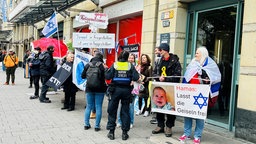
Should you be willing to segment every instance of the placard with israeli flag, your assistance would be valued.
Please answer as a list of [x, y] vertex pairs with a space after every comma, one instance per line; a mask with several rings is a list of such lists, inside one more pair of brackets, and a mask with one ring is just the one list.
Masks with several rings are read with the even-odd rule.
[[209, 85], [199, 84], [186, 84], [180, 83], [160, 82], [152, 82], [150, 93], [151, 98], [151, 102], [152, 112], [156, 112], [163, 113], [188, 117], [199, 119], [206, 119], [207, 115], [208, 103], [209, 98], [210, 86]]
[[82, 79], [81, 76], [82, 73], [84, 69], [84, 66], [88, 63], [89, 63], [92, 57], [90, 54], [88, 54], [81, 52], [76, 49], [75, 50], [75, 55], [73, 65], [73, 83], [81, 90], [85, 91], [86, 83], [86, 79]]
[[56, 15], [56, 13], [54, 12], [46, 24], [42, 31], [42, 33], [46, 38], [47, 36], [47, 38], [51, 36], [58, 31], [58, 25]]

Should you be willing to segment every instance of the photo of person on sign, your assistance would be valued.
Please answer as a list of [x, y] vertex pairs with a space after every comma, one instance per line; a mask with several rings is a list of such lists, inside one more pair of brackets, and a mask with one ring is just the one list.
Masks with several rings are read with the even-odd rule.
[[[152, 104], [152, 108], [156, 108], [166, 110], [175, 110], [174, 105], [171, 104], [171, 100], [172, 101], [173, 101], [173, 97], [172, 95], [172, 97], [167, 94], [165, 89], [159, 86], [155, 86], [157, 87], [154, 87], [152, 95], [152, 99], [153, 103]], [[172, 102], [173, 104], [174, 102]]]

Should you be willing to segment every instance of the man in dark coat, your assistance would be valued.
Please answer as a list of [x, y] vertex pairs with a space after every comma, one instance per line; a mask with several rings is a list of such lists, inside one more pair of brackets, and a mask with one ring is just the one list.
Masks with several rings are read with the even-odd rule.
[[[171, 53], [169, 53], [169, 45], [165, 43], [162, 43], [159, 47], [159, 48], [161, 51], [161, 57], [160, 61], [157, 66], [156, 65], [153, 72], [153, 76], [156, 77], [160, 77], [155, 80], [162, 82], [176, 82], [176, 83], [180, 82], [180, 78], [176, 76], [181, 76], [181, 71], [182, 69], [179, 60], [178, 56]], [[156, 113], [157, 122], [158, 122], [157, 126], [152, 132], [152, 134], [156, 134], [165, 132], [165, 136], [167, 137], [171, 137], [172, 135], [172, 128], [174, 125], [176, 117], [175, 115], [166, 114], [162, 113]], [[165, 114], [167, 117], [166, 123], [165, 120]], [[173, 77], [165, 77], [167, 76], [175, 76]], [[166, 124], [166, 128], [165, 130], [165, 126]]]
[[40, 68], [40, 74], [42, 82], [42, 86], [41, 93], [39, 99], [40, 102], [43, 103], [51, 103], [51, 101], [46, 97], [46, 93], [47, 93], [49, 86], [45, 84], [55, 72], [56, 71], [56, 67], [54, 63], [53, 56], [54, 48], [53, 46], [49, 46], [47, 49], [47, 51], [43, 52], [39, 57], [40, 61], [41, 59]]

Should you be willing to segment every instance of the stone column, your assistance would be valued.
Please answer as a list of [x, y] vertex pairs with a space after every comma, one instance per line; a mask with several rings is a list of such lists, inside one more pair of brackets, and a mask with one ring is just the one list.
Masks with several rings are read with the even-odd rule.
[[143, 15], [142, 32], [141, 49], [141, 53], [146, 54], [148, 54], [152, 59], [153, 62], [154, 60], [154, 51], [156, 43], [157, 22], [158, 14], [158, 5], [159, 1], [158, 0], [154, 1], [144, 0]]
[[256, 136], [255, 138], [256, 128], [255, 122], [256, 116], [256, 112], [255, 99], [256, 93], [255, 89], [256, 75], [256, 55], [255, 51], [256, 45], [256, 18], [255, 11], [256, 13], [255, 4], [255, 0], [246, 0], [244, 3], [243, 27], [242, 35], [241, 50], [240, 72], [239, 77], [239, 82], [238, 95], [236, 115], [235, 122], [235, 136], [251, 141], [256, 143]]

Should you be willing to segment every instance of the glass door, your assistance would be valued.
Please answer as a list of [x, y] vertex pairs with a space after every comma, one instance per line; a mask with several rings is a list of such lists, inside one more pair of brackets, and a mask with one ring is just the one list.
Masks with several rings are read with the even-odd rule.
[[237, 80], [236, 74], [239, 68], [234, 64], [237, 64], [237, 59], [238, 55], [237, 50], [240, 46], [237, 42], [237, 13], [238, 9], [237, 5], [228, 6], [209, 10], [194, 12], [191, 13], [188, 18], [188, 31], [186, 43], [187, 50], [186, 53], [187, 53], [185, 61], [187, 65], [194, 56], [197, 47], [202, 46], [206, 46], [209, 52], [209, 56], [218, 64], [222, 77], [221, 88], [219, 93], [218, 100], [214, 107], [208, 109], [207, 122], [229, 129], [231, 124], [233, 127], [233, 124], [234, 112], [235, 107], [234, 107], [236, 99], [236, 92], [231, 92], [236, 90], [238, 85], [234, 84]]

